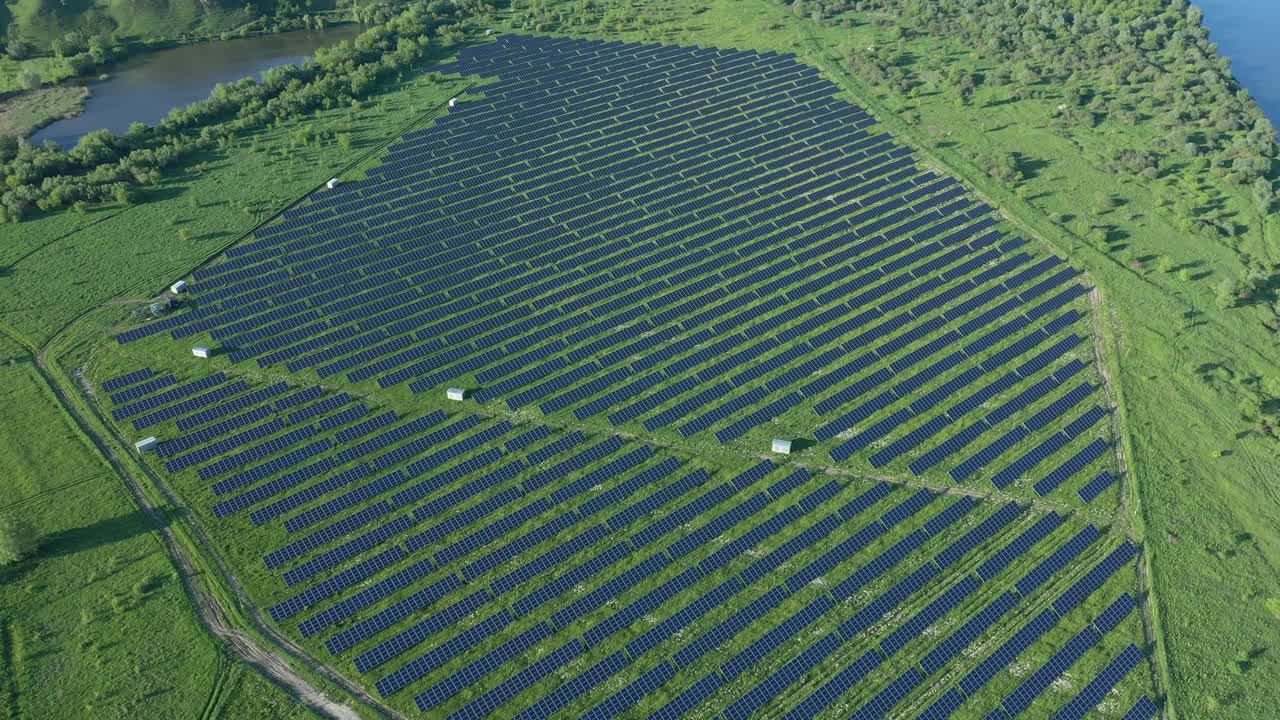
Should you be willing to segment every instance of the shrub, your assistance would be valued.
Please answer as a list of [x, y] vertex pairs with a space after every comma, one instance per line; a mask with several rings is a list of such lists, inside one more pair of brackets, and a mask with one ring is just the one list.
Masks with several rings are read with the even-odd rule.
[[11, 515], [0, 516], [0, 566], [8, 565], [28, 558], [35, 552], [38, 542], [38, 537], [34, 527], [24, 520]]

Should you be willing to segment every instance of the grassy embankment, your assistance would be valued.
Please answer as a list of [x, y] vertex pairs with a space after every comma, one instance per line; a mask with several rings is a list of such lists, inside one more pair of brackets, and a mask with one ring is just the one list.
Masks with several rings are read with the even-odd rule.
[[[30, 365], [29, 347], [43, 347], [59, 330], [93, 308], [120, 298], [144, 299], [276, 209], [322, 182], [350, 159], [336, 144], [290, 147], [290, 134], [303, 123], [350, 132], [355, 153], [373, 146], [455, 91], [418, 78], [405, 82], [358, 110], [338, 109], [264, 131], [233, 150], [203, 158], [203, 166], [165, 180], [142, 205], [97, 208], [84, 215], [62, 213], [0, 228], [0, 322], [6, 357], [15, 357], [14, 366], [0, 368], [6, 416], [1, 437], [15, 492], [4, 499], [34, 521], [46, 539], [39, 557], [6, 573], [1, 606], [17, 609], [5, 628], [6, 662], [5, 717], [49, 717], [69, 708], [135, 707], [145, 701], [139, 716], [181, 717], [204, 704], [217, 685], [223, 717], [290, 717], [293, 702], [281, 692], [263, 693], [268, 683], [252, 672], [223, 661], [216, 645], [202, 633], [163, 550], [125, 494], [120, 481], [63, 414]], [[68, 659], [87, 664], [81, 672], [67, 672]], [[174, 628], [171, 633], [156, 634], [154, 627]]]
[[[1045, 97], [1014, 100], [998, 88], [980, 89], [972, 106], [963, 106], [950, 88], [928, 85], [913, 99], [866, 85], [844, 68], [843, 51], [891, 42], [890, 27], [877, 28], [868, 14], [849, 14], [853, 27], [821, 27], [771, 3], [715, 2], [708, 11], [683, 15], [665, 2], [645, 29], [623, 33], [623, 37], [792, 51], [823, 67], [860, 102], [873, 108], [889, 130], [933, 155], [989, 197], [1015, 221], [1089, 271], [1105, 293], [1107, 329], [1127, 427], [1130, 468], [1137, 487], [1134, 521], [1144, 534], [1151, 563], [1176, 708], [1189, 718], [1224, 713], [1234, 718], [1268, 718], [1275, 705], [1280, 669], [1263, 638], [1273, 636], [1280, 617], [1280, 501], [1275, 484], [1277, 441], [1254, 432], [1239, 410], [1252, 378], [1274, 393], [1279, 371], [1274, 337], [1262, 326], [1263, 306], [1220, 309], [1213, 299], [1218, 282], [1239, 272], [1241, 252], [1276, 256], [1275, 217], [1257, 218], [1247, 190], [1203, 177], [1200, 183], [1248, 229], [1232, 242], [1213, 243], [1177, 230], [1160, 204], [1155, 183], [1111, 172], [1103, 164], [1112, 147], [1128, 146], [1160, 130], [1141, 124], [1131, 127], [1107, 120], [1094, 129], [1079, 128], [1062, 135], [1050, 125], [1059, 99], [1049, 87]], [[922, 35], [904, 43], [905, 56], [919, 77], [941, 72], [953, 62], [980, 72], [991, 68], [990, 60], [941, 38]], [[1105, 221], [1114, 226], [1109, 243], [1093, 244], [1075, 234], [1069, 225], [1101, 192], [1119, 199]], [[1019, 194], [984, 173], [975, 159], [999, 152], [1020, 153], [1028, 176]], [[1158, 255], [1170, 256], [1177, 270], [1168, 274], [1149, 269]]]

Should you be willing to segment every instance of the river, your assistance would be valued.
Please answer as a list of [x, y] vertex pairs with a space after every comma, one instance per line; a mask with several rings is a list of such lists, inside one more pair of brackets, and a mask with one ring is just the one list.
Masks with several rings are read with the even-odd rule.
[[1275, 0], [1196, 0], [1195, 4], [1202, 8], [1205, 14], [1204, 24], [1210, 29], [1211, 40], [1218, 44], [1220, 53], [1232, 59], [1232, 69], [1237, 79], [1254, 97], [1273, 124], [1280, 125], [1280, 55], [1277, 51], [1277, 33], [1280, 29], [1280, 3]]
[[107, 79], [87, 83], [91, 93], [81, 114], [75, 117], [57, 121], [36, 132], [31, 139], [36, 143], [52, 140], [66, 146], [74, 145], [84, 134], [103, 128], [122, 134], [135, 120], [154, 125], [172, 109], [206, 98], [215, 85], [257, 75], [272, 67], [301, 62], [319, 48], [352, 38], [364, 28], [354, 25], [342, 25], [320, 31], [302, 31], [202, 43], [142, 53], [113, 66]]

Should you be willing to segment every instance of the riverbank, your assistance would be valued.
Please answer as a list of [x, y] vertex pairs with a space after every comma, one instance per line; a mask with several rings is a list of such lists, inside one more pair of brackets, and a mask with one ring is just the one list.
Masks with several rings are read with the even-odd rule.
[[90, 93], [86, 86], [73, 84], [41, 87], [36, 90], [18, 92], [0, 99], [0, 135], [26, 137], [53, 122], [78, 116], [83, 110]]
[[[330, 45], [358, 34], [362, 26], [354, 22], [323, 20], [318, 15], [304, 22], [299, 18], [265, 25], [262, 18], [245, 25], [210, 34], [186, 33], [170, 37], [122, 40], [111, 47], [109, 61], [86, 65], [75, 57], [37, 56], [19, 60], [0, 54], [0, 135], [26, 137], [56, 121], [80, 116], [91, 93], [87, 86], [97, 77], [118, 72], [145, 62], [156, 53], [196, 46], [213, 47], [227, 42], [260, 41], [270, 42], [275, 38], [316, 33], [334, 36], [320, 43], [302, 43], [305, 55], [321, 46]], [[170, 107], [182, 106], [207, 94], [207, 89], [195, 96], [176, 100]], [[32, 74], [43, 84], [35, 90], [28, 89], [28, 82]], [[249, 67], [230, 80], [253, 74], [255, 68]], [[302, 55], [287, 55], [288, 61], [300, 59]]]

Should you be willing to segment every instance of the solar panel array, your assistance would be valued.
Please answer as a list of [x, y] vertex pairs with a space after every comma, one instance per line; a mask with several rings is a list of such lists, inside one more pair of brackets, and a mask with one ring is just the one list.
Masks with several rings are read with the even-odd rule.
[[[969, 418], [984, 401], [943, 404], [973, 386], [994, 386], [993, 397], [1047, 379], [1083, 333], [1079, 303], [1086, 289], [1059, 258], [1033, 256], [1022, 241], [1003, 236], [989, 206], [974, 203], [957, 182], [924, 169], [863, 110], [835, 97], [837, 88], [812, 68], [777, 54], [508, 36], [465, 50], [439, 71], [485, 78], [484, 93], [392, 145], [369, 177], [299, 208], [194, 276], [183, 311], [118, 336], [123, 343], [165, 331], [182, 338], [204, 333], [235, 346], [232, 360], [345, 374], [347, 380], [439, 392], [446, 386], [475, 387], [472, 399], [660, 431], [711, 435], [721, 443], [760, 442], [768, 425], [781, 424], [791, 438], [815, 432], [839, 463], [871, 455], [875, 464], [918, 461], [924, 441], [962, 431], [970, 443], [1007, 417]], [[1064, 412], [1083, 397], [1052, 394], [1015, 412], [1045, 433], [1068, 422]]]
[[[948, 715], [1132, 561], [1133, 546], [1114, 547], [1089, 573], [1063, 580], [1105, 541], [1098, 530], [1060, 515], [882, 483], [865, 484], [754, 460], [735, 471], [603, 431], [613, 426], [743, 447], [771, 436], [815, 435], [835, 461], [932, 473], [940, 465], [959, 483], [981, 475], [1001, 487], [1025, 483], [1043, 495], [1069, 488], [1089, 503], [1110, 485], [1106, 416], [1078, 353], [1083, 287], [1058, 257], [1038, 257], [996, 229], [990, 208], [973, 203], [955, 181], [927, 171], [813, 69], [772, 53], [508, 36], [463, 50], [444, 70], [491, 80], [432, 127], [402, 137], [368, 178], [319, 195], [194, 277], [188, 309], [118, 336], [122, 344], [164, 331], [182, 339], [205, 333], [229, 347], [230, 370], [189, 382], [143, 370], [110, 380], [115, 419], [155, 424], [166, 436], [157, 454], [213, 501], [213, 514], [236, 528], [266, 525], [283, 541], [262, 558], [281, 583], [268, 614], [365, 676], [378, 693], [440, 717], [618, 717], [643, 705], [657, 717], [678, 717], [704, 706], [725, 717], [750, 717], [767, 706], [793, 718], [835, 713], [880, 718], [929, 689], [926, 718]], [[485, 407], [477, 414], [377, 409], [376, 393], [258, 385], [236, 365], [247, 361], [419, 392], [463, 386]], [[1101, 638], [1133, 610], [1120, 602], [1080, 633]], [[994, 654], [966, 661], [979, 638], [999, 627], [1006, 638]], [[1124, 676], [1115, 664], [1072, 707]], [[542, 413], [585, 422], [581, 430], [559, 430], [566, 422], [527, 423]], [[1053, 605], [1015, 632], [1014, 617], [1049, 600]]]
[[[1012, 503], [996, 506], [878, 483], [864, 489], [760, 460], [722, 478], [651, 447], [605, 438], [432, 411], [415, 417], [366, 410], [337, 393], [296, 391], [287, 402], [249, 387], [241, 394], [261, 401], [202, 424], [176, 458], [192, 457], [203, 448], [258, 448], [268, 470], [239, 490], [244, 507], [219, 504], [225, 516], [277, 507], [268, 517], [298, 536], [263, 558], [289, 589], [268, 614], [352, 661], [386, 696], [417, 686], [415, 701], [424, 711], [444, 705], [463, 716], [482, 716], [519, 700], [525, 717], [587, 701], [621, 711], [645, 700], [643, 694], [600, 690], [626, 677], [626, 685], [662, 693], [676, 677], [663, 668], [696, 669], [715, 656], [715, 684], [692, 677], [673, 698], [671, 711], [719, 698], [726, 716], [745, 717], [784, 695], [799, 713], [828, 706], [853, 693], [868, 692], [855, 716], [877, 716], [959, 658], [966, 647], [1102, 539], [1092, 525], [1064, 534], [1065, 516], [1049, 514], [1024, 523], [1025, 508]], [[928, 630], [947, 622], [1016, 565], [1025, 571], [999, 594], [921, 658], [920, 667], [875, 690], [860, 690], [883, 660], [923, 644]], [[1067, 614], [1132, 559], [1133, 547], [1123, 544], [1058, 594], [1054, 607]], [[879, 638], [872, 653], [799, 696], [789, 690], [869, 633]], [[1103, 636], [1135, 608], [1127, 594], [1088, 628], [1089, 637]], [[288, 466], [273, 466], [319, 438], [332, 444], [332, 453]], [[555, 637], [563, 638], [514, 676], [496, 671]], [[228, 463], [211, 457], [179, 469], [198, 478]], [[564, 679], [548, 693], [525, 698], [526, 691], [553, 674]], [[473, 658], [447, 678], [437, 673], [456, 657]], [[1036, 564], [1025, 558], [1045, 542], [1056, 543]], [[263, 443], [295, 434], [300, 426], [314, 430], [291, 443]], [[825, 635], [802, 641], [815, 623], [830, 628]], [[505, 636], [509, 642], [478, 657], [474, 653]], [[656, 653], [668, 659], [656, 667], [640, 662]], [[617, 647], [605, 657], [591, 655], [597, 647]], [[262, 409], [286, 410], [269, 421]]]

